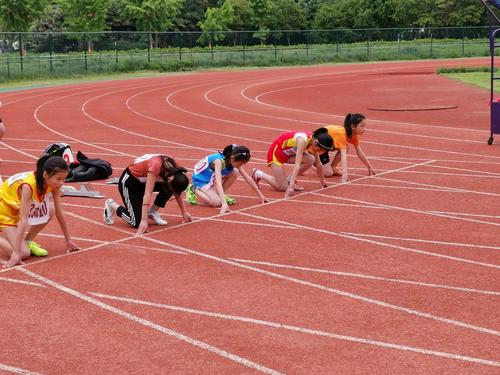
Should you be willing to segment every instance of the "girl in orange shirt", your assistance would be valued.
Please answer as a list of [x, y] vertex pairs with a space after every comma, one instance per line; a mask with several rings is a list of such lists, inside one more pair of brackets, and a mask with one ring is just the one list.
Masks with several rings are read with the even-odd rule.
[[[360, 143], [360, 136], [365, 133], [366, 118], [363, 114], [357, 113], [354, 114], [348, 113], [344, 121], [344, 127], [332, 125], [327, 127], [328, 133], [333, 139], [335, 149], [338, 150], [331, 162], [327, 152], [320, 156], [324, 175], [328, 177], [336, 175], [342, 176], [341, 180], [342, 184], [348, 181], [347, 153], [348, 147], [348, 143], [352, 144], [355, 148], [358, 156], [362, 162], [366, 165], [370, 176], [376, 174], [374, 170], [362, 149]], [[340, 161], [342, 168], [337, 168]]]

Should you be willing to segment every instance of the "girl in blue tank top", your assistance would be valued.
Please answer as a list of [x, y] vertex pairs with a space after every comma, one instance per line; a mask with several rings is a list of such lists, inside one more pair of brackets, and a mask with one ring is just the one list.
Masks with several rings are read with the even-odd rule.
[[224, 194], [226, 190], [233, 184], [237, 177], [237, 170], [246, 182], [256, 193], [262, 203], [268, 202], [262, 194], [253, 180], [243, 168], [243, 165], [247, 164], [250, 159], [250, 152], [248, 148], [244, 146], [230, 145], [225, 147], [222, 153], [216, 153], [209, 155], [197, 163], [194, 167], [192, 178], [192, 183], [188, 188], [186, 194], [186, 198], [189, 203], [193, 205], [200, 205], [214, 207], [220, 207], [220, 213], [225, 213], [229, 211], [228, 205], [237, 203], [234, 199]]

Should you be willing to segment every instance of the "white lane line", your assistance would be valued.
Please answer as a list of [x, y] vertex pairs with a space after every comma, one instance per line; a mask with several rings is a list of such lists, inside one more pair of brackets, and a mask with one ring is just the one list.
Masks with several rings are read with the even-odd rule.
[[466, 189], [444, 186], [415, 182], [403, 180], [392, 178], [382, 177], [379, 175], [376, 176], [376, 178], [380, 180], [388, 181], [403, 184], [434, 188], [441, 189], [449, 190], [451, 192], [466, 193], [482, 195], [497, 197], [500, 197], [500, 194], [488, 192]]
[[[164, 143], [169, 145], [174, 145], [178, 147], [183, 147], [190, 150], [197, 150], [210, 151], [211, 149], [199, 147], [192, 145], [184, 144], [177, 142], [168, 141], [160, 138], [147, 136], [143, 134], [126, 130], [119, 126], [116, 126], [100, 120], [94, 117], [87, 112], [86, 107], [90, 102], [98, 98], [111, 94], [112, 92], [107, 92], [109, 93], [94, 97], [82, 104], [81, 110], [84, 115], [96, 122], [106, 127], [114, 129], [124, 133], [136, 136], [141, 138], [148, 139], [158, 142]], [[160, 120], [146, 115], [136, 111], [129, 105], [130, 100], [137, 96], [149, 91], [160, 90], [156, 87], [155, 89], [143, 91], [135, 94], [128, 98], [125, 103], [125, 107], [130, 111], [141, 117], [163, 124], [187, 129], [193, 131], [202, 131], [195, 128], [180, 125]], [[167, 85], [159, 89], [164, 89], [171, 86]], [[151, 85], [140, 87], [143, 88], [151, 86]], [[211, 134], [211, 132], [205, 132]]]
[[[143, 239], [164, 246], [168, 246], [177, 250], [181, 251], [217, 262], [223, 264], [230, 265], [289, 282], [318, 289], [367, 303], [372, 304], [428, 319], [434, 320], [481, 332], [500, 336], [500, 332], [485, 327], [481, 327], [415, 310], [354, 294], [307, 281], [282, 275], [255, 267], [249, 266], [206, 253], [152, 238], [147, 234], [142, 236]], [[480, 265], [496, 268], [500, 267], [493, 265], [485, 264], [453, 257], [434, 254], [415, 249], [411, 249], [347, 235], [335, 234], [359, 241], [380, 245], [386, 247], [409, 251], [421, 254], [428, 255]], [[278, 222], [278, 220], [265, 218], [256, 215], [246, 214], [245, 211], [259, 207], [261, 205], [255, 205], [231, 212], [255, 217], [265, 221], [269, 221]], [[295, 226], [332, 235], [334, 233], [296, 224], [290, 224]], [[190, 223], [170, 227], [156, 231], [155, 234], [183, 226], [192, 224]], [[129, 240], [136, 237], [133, 235], [117, 240], [113, 241], [114, 244]], [[98, 225], [105, 225], [81, 216], [73, 214], [76, 217], [82, 220], [92, 222]], [[100, 244], [85, 250], [88, 251], [104, 246]], [[111, 226], [113, 230], [127, 233], [127, 231]], [[24, 266], [18, 266], [7, 270], [19, 269], [24, 271]], [[278, 202], [282, 202], [284, 200], [278, 200], [268, 203], [268, 205]], [[296, 195], [299, 196], [309, 194], [309, 192], [305, 192]], [[61, 255], [60, 257], [81, 253], [82, 251], [77, 253]], [[411, 166], [400, 168], [402, 169], [411, 168]], [[204, 221], [202, 218], [198, 223]], [[414, 166], [426, 164], [422, 163]], [[223, 215], [215, 215], [215, 217]]]
[[[384, 204], [356, 199], [345, 198], [337, 196], [332, 196], [320, 193], [312, 192], [311, 194], [322, 197], [327, 198], [334, 199], [362, 204], [379, 206], [379, 207], [417, 214], [427, 215], [444, 218], [475, 223], [496, 226], [500, 226], [500, 223], [491, 222], [469, 218], [460, 217], [451, 215], [438, 213], [433, 211], [428, 211], [408, 208], [391, 205]], [[293, 203], [293, 200], [288, 201]]]
[[[375, 245], [399, 250], [404, 252], [408, 252], [455, 261], [457, 262], [470, 264], [489, 268], [498, 269], [500, 270], [500, 265], [476, 261], [468, 259], [421, 250], [387, 243], [368, 239], [338, 232], [331, 231], [288, 222], [287, 224], [296, 226], [299, 228], [316, 232], [333, 236], [350, 239], [352, 240], [369, 243]], [[257, 219], [267, 220], [271, 222], [280, 223], [286, 223], [280, 220], [262, 217], [262, 216], [251, 214], [241, 211], [236, 212], [236, 214], [251, 217]]]
[[[177, 250], [181, 251], [227, 265], [230, 265], [248, 270], [271, 277], [329, 292], [335, 294], [367, 303], [372, 304], [417, 316], [424, 318], [438, 321], [468, 329], [475, 330], [484, 333], [500, 336], [500, 332], [487, 328], [473, 325], [459, 321], [442, 317], [396, 305], [358, 295], [307, 281], [282, 275], [251, 266], [248, 266], [237, 262], [211, 255], [207, 253], [169, 243], [146, 236], [141, 237], [148, 241], [164, 246], [168, 246]], [[370, 240], [366, 240], [351, 236], [343, 235], [345, 237], [351, 238], [360, 241], [374, 243], [393, 248], [404, 249], [404, 248]], [[134, 238], [136, 236], [130, 236], [112, 242], [116, 244]], [[77, 215], [73, 215], [85, 221], [93, 222], [92, 220]], [[17, 269], [24, 270], [23, 266], [18, 266], [7, 270]], [[86, 250], [98, 248], [104, 246], [100, 244]], [[124, 231], [119, 228], [110, 227], [116, 230], [122, 232]], [[426, 253], [412, 249], [410, 250], [421, 253]], [[277, 221], [273, 219], [266, 219], [268, 220]], [[453, 257], [443, 257], [447, 259]], [[305, 227], [294, 224], [292, 224], [301, 227]], [[64, 254], [68, 256], [73, 254]], [[245, 210], [251, 209], [247, 207]], [[430, 253], [434, 256], [437, 255]], [[94, 222], [96, 224], [101, 223]], [[331, 234], [331, 232], [326, 233]], [[42, 261], [36, 263], [44, 262]]]
[[[134, 147], [147, 148], [160, 148], [164, 149], [166, 147], [162, 145], [150, 144], [138, 144], [140, 143], [134, 144], [125, 143], [103, 142], [94, 142], [92, 143], [97, 145], [114, 146]], [[46, 139], [31, 139], [13, 138], [5, 137], [4, 140], [31, 142], [41, 143], [42, 145], [40, 151], [47, 143], [62, 142], [67, 143], [70, 141], [67, 139], [62, 140]], [[186, 150], [186, 146], [169, 146], [169, 148]], [[219, 151], [214, 148], [212, 149], [205, 149], [211, 151]], [[252, 152], [260, 152], [256, 151], [252, 150]], [[81, 143], [77, 141], [76, 144]], [[266, 151], [259, 151], [262, 152], [268, 152]]]
[[53, 129], [40, 120], [39, 116], [39, 112], [47, 105], [62, 99], [66, 99], [69, 97], [85, 94], [88, 94], [96, 91], [100, 91], [100, 89], [93, 89], [65, 96], [61, 96], [51, 100], [45, 102], [38, 106], [35, 110], [33, 116], [35, 120], [40, 126], [53, 133], [62, 137], [64, 137], [74, 142], [78, 142], [85, 145], [105, 151], [113, 152], [122, 156], [135, 157], [134, 155], [115, 150], [90, 143], [70, 136], [62, 133]]
[[[465, 157], [471, 156], [481, 158], [496, 159], [496, 160], [500, 159], [500, 156], [489, 155], [464, 152], [444, 150], [442, 149], [435, 149], [422, 147], [412, 146], [408, 146], [395, 144], [391, 144], [379, 142], [369, 141], [363, 140], [363, 144], [369, 144], [387, 147], [388, 148], [402, 148], [408, 150], [414, 150], [430, 152], [444, 153], [446, 154], [459, 155]], [[369, 120], [372, 121], [374, 120]], [[435, 160], [437, 159], [432, 159]]]
[[[493, 165], [497, 166], [499, 162], [493, 161], [487, 161], [465, 160], [461, 160], [441, 159], [432, 159], [438, 162], [455, 163], [466, 164], [464, 163], [471, 164], [482, 164]], [[431, 159], [421, 157], [421, 158], [398, 157], [394, 156], [382, 156], [370, 155], [370, 159], [373, 158], [390, 161], [398, 160], [417, 161], [427, 161]], [[438, 165], [435, 166], [438, 167]]]
[[[312, 124], [320, 126], [324, 126], [326, 122], [321, 122], [309, 120], [303, 120], [295, 118], [274, 116], [261, 113], [242, 110], [217, 103], [209, 98], [209, 96], [213, 91], [233, 85], [235, 83], [230, 83], [212, 89], [206, 92], [205, 91], [204, 99], [214, 105], [226, 109], [252, 115], [286, 121], [289, 122], [297, 122], [305, 124]], [[251, 100], [257, 103], [267, 105], [267, 103], [261, 102], [260, 98], [265, 95], [276, 92], [293, 89], [324, 86], [341, 85], [347, 83], [371, 82], [381, 80], [396, 79], [392, 77], [385, 77], [381, 78], [376, 78], [357, 80], [339, 81], [309, 85], [290, 87], [270, 91], [260, 94]], [[370, 130], [370, 132], [379, 133], [383, 133], [395, 135], [402, 135], [412, 137], [433, 139], [467, 143], [475, 143], [484, 144], [485, 141], [465, 139], [458, 137], [452, 138], [433, 136], [421, 134], [397, 132], [397, 131], [382, 130], [375, 128]], [[248, 124], [235, 122], [204, 115], [189, 111], [189, 113], [206, 118], [251, 126], [256, 126]], [[385, 121], [385, 124], [400, 124], [394, 121]], [[279, 108], [290, 110], [290, 108], [280, 106]], [[323, 116], [331, 117], [331, 114], [322, 114]], [[267, 84], [266, 80], [264, 83], [257, 83], [260, 84]], [[178, 106], [174, 108], [180, 109]], [[234, 82], [238, 84], [241, 82]], [[307, 75], [305, 78], [309, 78]], [[248, 99], [248, 97], [243, 96]], [[286, 131], [286, 129], [281, 130]]]
[[28, 370], [23, 369], [15, 367], [0, 363], [0, 370], [6, 371], [11, 373], [25, 375], [41, 375], [41, 373], [35, 372]]
[[[464, 328], [494, 335], [500, 336], [500, 332], [495, 330], [470, 324], [455, 320], [438, 316], [431, 314], [369, 298], [359, 295], [328, 287], [297, 278], [285, 276], [274, 272], [263, 270], [259, 268], [242, 264], [237, 262], [216, 256], [203, 252], [180, 246], [160, 240], [155, 239], [144, 235], [142, 238], [162, 246], [167, 246], [194, 255], [227, 265], [230, 265], [289, 282], [318, 289], [349, 298], [367, 303], [421, 317], [457, 326]], [[388, 247], [402, 249], [407, 249], [399, 246], [394, 246], [379, 242], [368, 240], [346, 235], [339, 235], [360, 241], [378, 244]], [[235, 213], [258, 217], [256, 215], [246, 214], [241, 210]], [[307, 229], [315, 230], [316, 229], [294, 224], [290, 224]], [[456, 260], [461, 258], [455, 258], [447, 256], [439, 256], [444, 258]], [[130, 237], [114, 241], [116, 243], [130, 239]], [[427, 254], [425, 252], [412, 249], [408, 249], [415, 252]], [[332, 234], [332, 232], [317, 230], [328, 234]], [[477, 264], [478, 262], [469, 261], [465, 260], [469, 263]], [[273, 219], [260, 218], [265, 220], [278, 221]], [[431, 255], [436, 256], [436, 254], [430, 253]], [[82, 216], [81, 220], [86, 220]]]
[[492, 366], [500, 366], [500, 362], [465, 356], [456, 354], [425, 349], [411, 346], [403, 345], [339, 334], [280, 323], [251, 318], [242, 316], [225, 314], [164, 304], [141, 300], [92, 292], [88, 292], [92, 295], [100, 298], [136, 304], [185, 313], [221, 319], [253, 324], [312, 335], [331, 338], [339, 340], [380, 347], [390, 349], [413, 352], [427, 355], [443, 357], [449, 359], [457, 360], [475, 363]]
[[443, 245], [457, 247], [465, 247], [474, 248], [487, 249], [500, 250], [500, 246], [491, 246], [475, 244], [462, 243], [441, 241], [429, 240], [405, 237], [399, 237], [378, 235], [372, 234], [360, 233], [344, 232], [340, 232], [344, 234], [365, 237], [375, 238], [386, 239], [402, 241], [427, 243]]
[[217, 355], [230, 360], [247, 367], [266, 374], [280, 374], [279, 372], [266, 367], [206, 343], [202, 341], [197, 340], [165, 327], [102, 302], [47, 278], [28, 270], [24, 268], [16, 268], [21, 272], [34, 278], [60, 291], [96, 306], [102, 309], [129, 320], [162, 333], [194, 346], [211, 352]]
[[[273, 228], [277, 228], [290, 230], [294, 230], [298, 229], [292, 226], [270, 224], [268, 223], [264, 223], [245, 221], [240, 221], [232, 220], [225, 218], [211, 218], [206, 221], [221, 222], [242, 225], [256, 226]], [[93, 209], [98, 210], [103, 210], [103, 206], [94, 206], [74, 204], [63, 203], [63, 206], [83, 208]], [[169, 214], [164, 214], [164, 213], [160, 216], [169, 217], [173, 217], [178, 218], [182, 217], [181, 215]], [[205, 217], [192, 216], [193, 220], [205, 219]], [[232, 193], [231, 197], [240, 197], [239, 195], [233, 194]], [[256, 198], [249, 196], [241, 196], [245, 198]]]
[[458, 291], [460, 292], [473, 293], [495, 296], [500, 296], [500, 291], [482, 290], [470, 288], [452, 286], [439, 284], [420, 282], [402, 279], [389, 278], [370, 275], [336, 271], [299, 266], [280, 264], [268, 262], [234, 258], [230, 258], [230, 259], [238, 262], [250, 264], [263, 265], [278, 268], [290, 269], [309, 272], [326, 274], [338, 276], [344, 276], [348, 277], [380, 281], [418, 286]]
[[24, 285], [39, 287], [45, 288], [45, 286], [39, 283], [35, 283], [27, 281], [11, 278], [0, 277], [0, 281], [8, 282], [12, 283], [16, 283]]
[[[246, 87], [240, 91], [240, 96], [251, 102], [281, 110], [291, 111], [325, 116], [337, 118], [340, 122], [344, 120], [344, 116], [332, 114], [287, 107], [275, 105], [257, 100], [245, 94], [248, 90], [257, 86], [278, 82], [283, 82], [292, 80], [295, 78], [280, 78], [278, 79], [269, 81], [259, 82]], [[381, 120], [371, 119], [370, 122], [377, 123], [408, 126], [415, 128], [428, 127], [435, 130], [435, 126], [416, 123], [387, 121]], [[347, 71], [331, 73], [323, 73], [323, 75], [339, 75], [355, 73], [366, 73], [375, 72], [380, 73], [381, 66], [379, 66], [374, 69], [366, 69], [354, 71]], [[488, 131], [473, 129], [449, 127], [445, 126], [440, 126], [439, 129], [448, 129], [454, 131], [466, 131], [481, 133], [489, 133]], [[408, 67], [390, 67], [390, 71], [397, 70], [404, 70]], [[435, 65], [428, 67], [435, 68]], [[425, 66], [421, 66], [421, 68], [426, 68]]]

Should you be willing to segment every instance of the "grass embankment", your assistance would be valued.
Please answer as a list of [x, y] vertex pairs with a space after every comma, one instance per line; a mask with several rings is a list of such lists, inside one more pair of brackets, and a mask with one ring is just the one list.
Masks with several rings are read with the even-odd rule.
[[[489, 66], [485, 66], [481, 67], [468, 67], [446, 68], [442, 68], [438, 70], [438, 73], [447, 77], [469, 84], [473, 85], [490, 90], [491, 75]], [[495, 85], [495, 91], [500, 93], [500, 82], [496, 80]], [[496, 67], [495, 72], [495, 76], [500, 78], [500, 72]]]

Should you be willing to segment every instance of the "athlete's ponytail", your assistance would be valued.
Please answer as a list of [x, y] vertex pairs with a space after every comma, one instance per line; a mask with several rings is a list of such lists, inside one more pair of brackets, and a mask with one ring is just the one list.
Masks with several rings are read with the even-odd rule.
[[251, 154], [250, 156], [250, 151], [246, 146], [242, 146], [233, 144], [226, 146], [221, 154], [224, 156], [224, 160], [227, 166], [231, 160], [232, 156], [234, 161], [243, 161], [247, 162], [250, 160]]
[[[172, 191], [177, 195], [181, 194], [187, 187], [189, 183], [189, 180], [186, 175], [188, 169], [178, 166], [175, 160], [169, 156], [164, 155], [162, 158], [162, 168], [160, 174], [165, 184], [167, 185], [168, 189]], [[174, 177], [172, 178], [169, 181], [169, 177]]]
[[363, 114], [359, 113], [354, 114], [348, 113], [345, 118], [344, 123], [344, 127], [347, 135], [350, 139], [352, 136], [352, 124], [355, 127], [362, 121], [367, 118]]
[[67, 172], [69, 168], [67, 163], [62, 157], [58, 156], [52, 156], [45, 154], [37, 161], [36, 168], [35, 177], [36, 181], [38, 194], [41, 195], [45, 192], [46, 187], [45, 185], [44, 172], [47, 172], [48, 177], [50, 177], [57, 173], [62, 172]]

